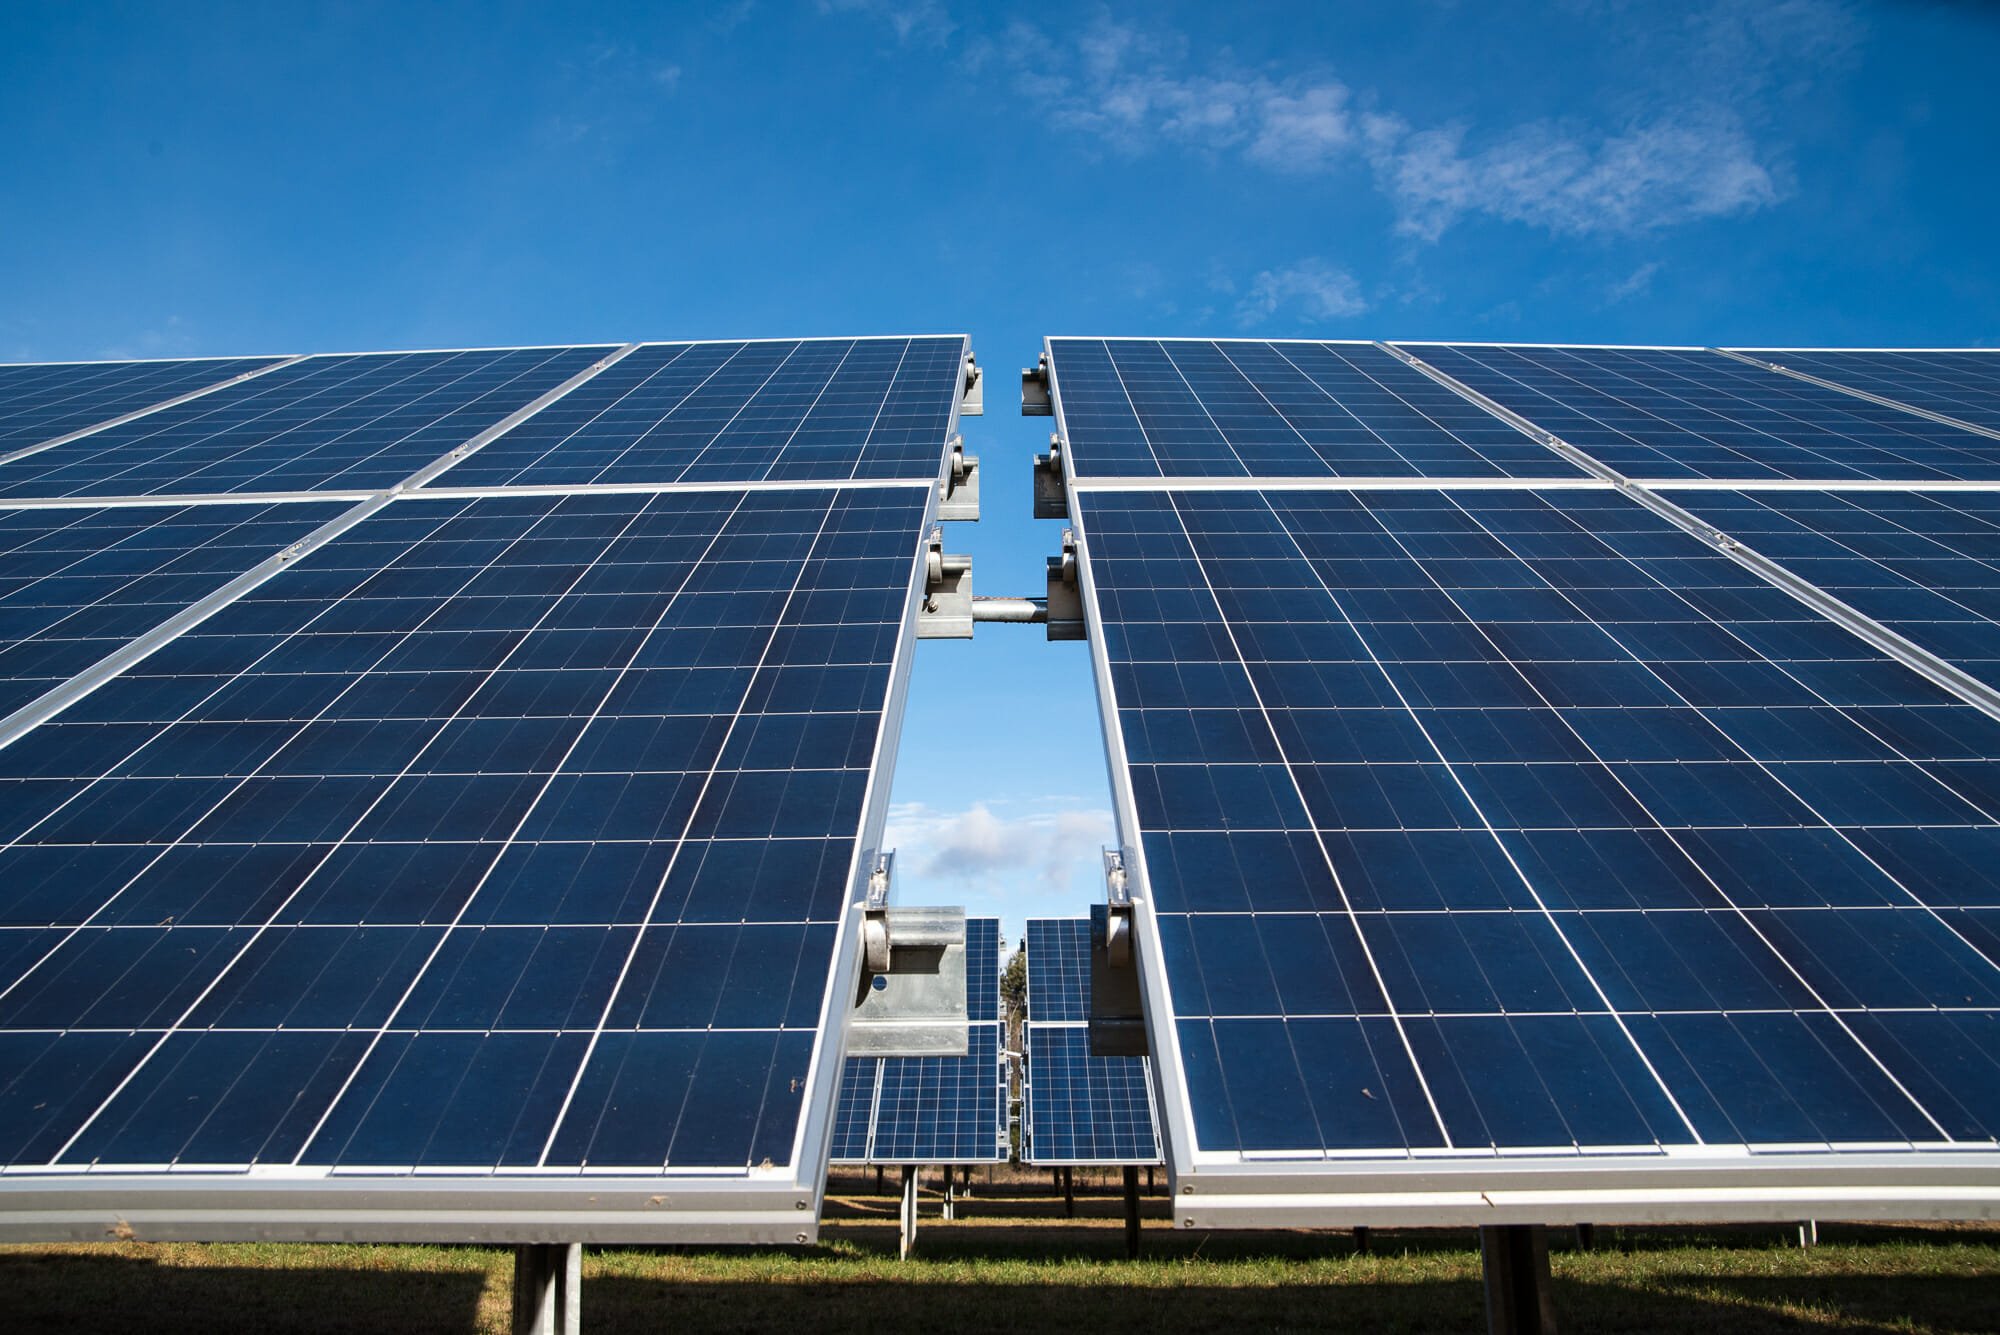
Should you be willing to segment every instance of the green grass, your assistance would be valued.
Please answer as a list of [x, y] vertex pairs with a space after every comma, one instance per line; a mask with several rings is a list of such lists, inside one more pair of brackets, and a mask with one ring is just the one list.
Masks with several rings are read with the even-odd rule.
[[[1484, 1330], [1478, 1258], [1470, 1231], [1377, 1233], [1372, 1255], [1358, 1255], [1346, 1233], [1212, 1233], [1169, 1229], [1161, 1201], [1148, 1201], [1147, 1256], [1128, 1262], [1115, 1201], [1079, 1199], [1079, 1220], [1062, 1220], [1059, 1198], [981, 1195], [958, 1223], [923, 1220], [916, 1259], [898, 1262], [891, 1200], [843, 1196], [831, 1202], [819, 1246], [775, 1251], [609, 1248], [586, 1254], [585, 1317], [589, 1331], [935, 1330], [1050, 1335], [1084, 1330], [1249, 1332], [1324, 1329], [1421, 1332]], [[1602, 1332], [1967, 1332], [2000, 1330], [2000, 1228], [1822, 1226], [1821, 1245], [1802, 1251], [1783, 1227], [1599, 1232], [1596, 1251], [1569, 1250], [1567, 1231], [1551, 1230], [1557, 1309], [1567, 1330]], [[97, 1245], [0, 1247], [0, 1282], [11, 1330], [349, 1332], [403, 1330], [498, 1332], [507, 1328], [512, 1256], [500, 1248], [292, 1244], [157, 1244], [112, 1241]]]

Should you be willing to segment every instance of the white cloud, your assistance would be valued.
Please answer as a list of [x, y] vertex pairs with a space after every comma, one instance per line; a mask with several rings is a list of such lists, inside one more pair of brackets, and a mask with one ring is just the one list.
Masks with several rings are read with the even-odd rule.
[[1307, 258], [1281, 268], [1259, 272], [1235, 310], [1240, 324], [1247, 326], [1261, 323], [1283, 310], [1294, 313], [1302, 322], [1315, 323], [1358, 315], [1369, 308], [1352, 276], [1318, 258]]
[[[1798, 85], [1813, 69], [1842, 62], [1860, 28], [1846, 5], [1822, 0], [1717, 0], [1706, 8], [1646, 22], [1627, 14], [1634, 68], [1678, 70], [1676, 78], [1633, 88], [1604, 123], [1538, 121], [1514, 126], [1422, 125], [1381, 107], [1385, 93], [1354, 88], [1326, 74], [1197, 66], [1180, 36], [1101, 19], [1060, 43], [1019, 22], [997, 43], [977, 42], [981, 65], [999, 54], [1011, 64], [1016, 87], [1050, 124], [1132, 154], [1175, 147], [1236, 156], [1267, 169], [1296, 175], [1362, 173], [1394, 207], [1398, 234], [1430, 243], [1467, 216], [1486, 216], [1563, 236], [1636, 235], [1700, 220], [1756, 212], [1783, 200], [1782, 150], [1753, 136], [1762, 103], [1786, 94], [1777, 81], [1782, 70]], [[844, 5], [874, 4], [878, 0], [837, 0]]]
[[1432, 242], [1465, 213], [1482, 213], [1564, 235], [1635, 234], [1703, 218], [1748, 212], [1777, 203], [1781, 192], [1742, 129], [1723, 116], [1707, 123], [1684, 120], [1645, 124], [1595, 140], [1545, 124], [1526, 126], [1477, 151], [1467, 152], [1463, 127], [1416, 131], [1383, 117], [1372, 127], [1370, 159], [1381, 188], [1398, 206], [1398, 232]]
[[1093, 870], [1099, 866], [1099, 849], [1111, 841], [1111, 813], [1067, 798], [1037, 803], [979, 803], [966, 810], [945, 812], [921, 803], [899, 803], [890, 810], [885, 844], [896, 849], [899, 879], [908, 877], [912, 898], [927, 902], [941, 902], [971, 890], [994, 896], [1067, 887], [1080, 869]]

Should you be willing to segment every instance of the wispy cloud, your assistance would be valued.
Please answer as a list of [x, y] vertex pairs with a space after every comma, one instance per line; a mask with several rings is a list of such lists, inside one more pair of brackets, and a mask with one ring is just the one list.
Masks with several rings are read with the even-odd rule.
[[815, 0], [821, 14], [853, 14], [886, 23], [900, 44], [918, 41], [940, 46], [950, 39], [958, 26], [941, 0]]
[[1358, 173], [1393, 205], [1397, 234], [1430, 243], [1469, 215], [1522, 224], [1560, 236], [1637, 235], [1704, 219], [1750, 213], [1773, 206], [1788, 193], [1775, 148], [1755, 136], [1759, 99], [1781, 96], [1780, 75], [1844, 60], [1860, 28], [1849, 7], [1830, 0], [1720, 0], [1702, 9], [1632, 26], [1652, 45], [1635, 64], [1701, 72], [1632, 91], [1602, 123], [1544, 120], [1496, 127], [1472, 123], [1422, 124], [1390, 109], [1384, 91], [1357, 88], [1327, 72], [1201, 65], [1180, 36], [1101, 18], [1060, 44], [1021, 22], [973, 52], [975, 68], [1004, 59], [1020, 92], [1035, 101], [1050, 124], [1126, 153], [1192, 148], [1289, 174]]
[[1361, 314], [1369, 308], [1352, 276], [1319, 258], [1308, 258], [1280, 268], [1259, 272], [1236, 307], [1237, 322], [1247, 327], [1257, 325], [1285, 311], [1305, 323], [1319, 323]]
[[1606, 294], [1609, 304], [1617, 304], [1648, 291], [1653, 279], [1663, 267], [1661, 261], [1650, 261], [1640, 265], [1626, 277], [1611, 285]]
[[1111, 840], [1111, 813], [1080, 802], [1056, 799], [1040, 803], [979, 803], [961, 811], [942, 811], [922, 803], [901, 803], [891, 808], [885, 842], [897, 850], [898, 874], [921, 883], [921, 899], [941, 902], [967, 890], [1003, 897], [1010, 892], [1044, 891], [1068, 886], [1079, 870], [1097, 868], [1100, 848]]

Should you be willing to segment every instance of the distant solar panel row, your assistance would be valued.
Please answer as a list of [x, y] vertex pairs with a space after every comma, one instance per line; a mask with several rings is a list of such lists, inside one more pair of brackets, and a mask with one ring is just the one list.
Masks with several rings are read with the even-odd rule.
[[1030, 919], [1027, 924], [1027, 1003], [1023, 1159], [1036, 1164], [1132, 1164], [1162, 1161], [1147, 1058], [1091, 1056], [1088, 1037], [1090, 932], [1089, 919]]
[[997, 918], [967, 919], [967, 984], [968, 1054], [956, 1057], [848, 1057], [843, 1074], [831, 1156], [833, 1163], [939, 1165], [997, 1162], [1008, 1158], [1006, 1106], [1007, 1067], [1003, 1055], [999, 996], [1000, 938]]
[[239, 358], [0, 365], [0, 456], [48, 441], [272, 365], [276, 358]]

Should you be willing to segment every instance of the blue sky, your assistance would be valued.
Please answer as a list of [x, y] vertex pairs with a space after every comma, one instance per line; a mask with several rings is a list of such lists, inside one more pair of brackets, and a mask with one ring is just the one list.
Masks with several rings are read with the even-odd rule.
[[[554, 6], [38, 5], [14, 0], [0, 18], [0, 360], [810, 334], [968, 332], [991, 377], [991, 412], [966, 431], [985, 464], [986, 520], [950, 530], [983, 592], [1035, 592], [1061, 525], [1028, 520], [1028, 460], [1048, 422], [1015, 417], [1012, 377], [1048, 333], [1800, 344], [1985, 344], [2000, 339], [1998, 7], [1979, 3], [1468, 3], [982, 7], [943, 0], [737, 0], [711, 4]], [[976, 643], [921, 647], [896, 790], [902, 896], [1004, 915], [1078, 912], [1096, 892], [1096, 849], [1110, 838], [1102, 752], [1085, 648], [991, 626]]]

